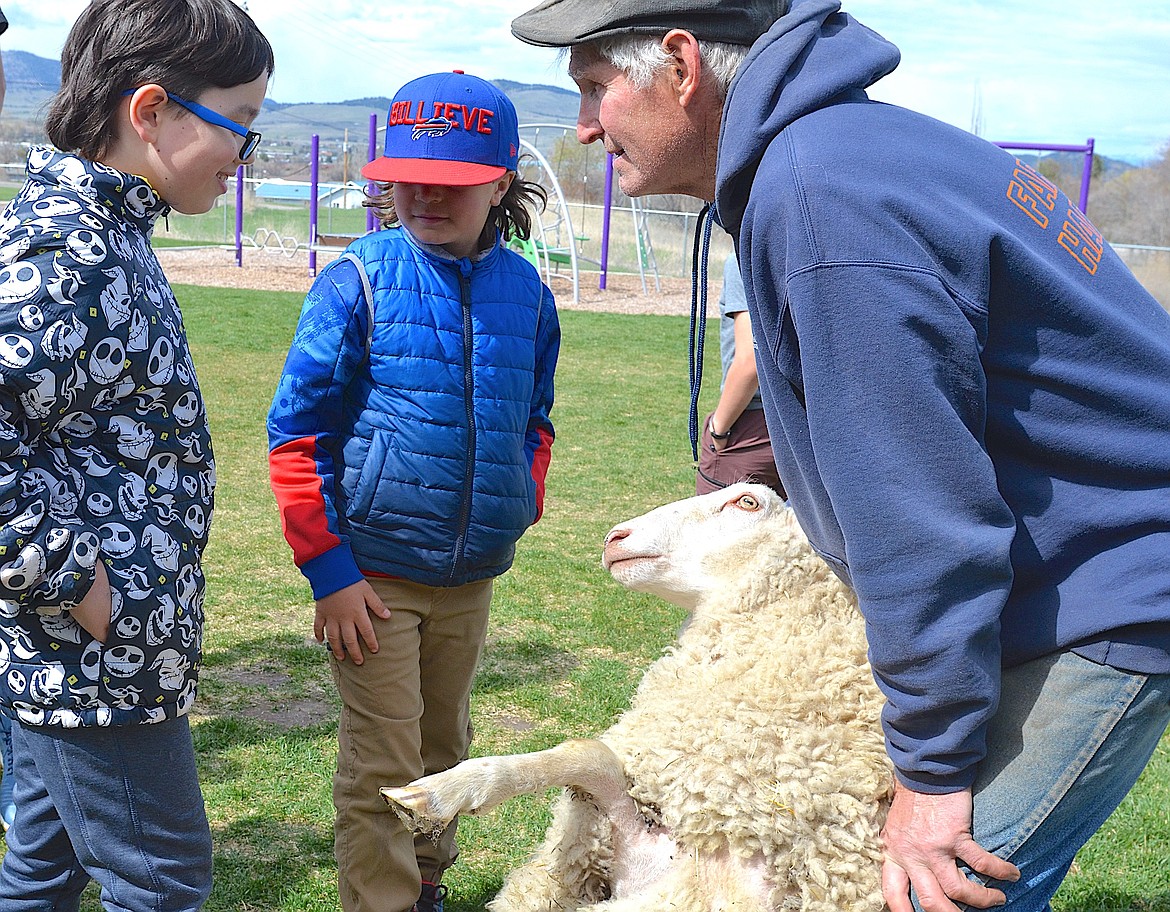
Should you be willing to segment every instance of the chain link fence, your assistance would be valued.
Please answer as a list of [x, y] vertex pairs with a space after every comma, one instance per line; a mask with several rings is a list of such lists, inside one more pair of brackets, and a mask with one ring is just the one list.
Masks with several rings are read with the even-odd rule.
[[1170, 247], [1128, 244], [1114, 244], [1119, 255], [1143, 285], [1161, 304], [1164, 308], [1170, 311]]
[[[610, 209], [607, 269], [610, 274], [641, 275], [648, 291], [654, 291], [656, 278], [690, 278], [693, 241], [698, 212], [651, 207], [644, 201], [632, 203], [621, 197]], [[245, 193], [242, 236], [246, 247], [278, 247], [287, 254], [307, 250], [310, 244], [307, 202], [276, 203], [257, 199], [250, 181]], [[206, 214], [189, 216], [173, 213], [156, 228], [156, 238], [167, 244], [208, 244], [230, 246], [235, 244], [235, 193], [229, 192]], [[602, 204], [566, 201], [568, 222], [557, 244], [570, 244], [567, 234], [571, 228], [581, 274], [598, 273], [601, 265], [604, 208]], [[1150, 293], [1170, 311], [1170, 247], [1117, 242], [1113, 247]], [[365, 232], [365, 209], [322, 207], [319, 212], [319, 232], [357, 236]], [[708, 261], [710, 270], [719, 270], [732, 245], [729, 236], [716, 226], [712, 231]], [[555, 267], [563, 272], [567, 265]]]

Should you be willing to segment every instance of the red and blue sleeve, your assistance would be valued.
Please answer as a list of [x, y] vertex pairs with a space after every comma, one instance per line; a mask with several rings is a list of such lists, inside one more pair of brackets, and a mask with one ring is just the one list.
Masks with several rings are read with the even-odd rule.
[[314, 597], [318, 599], [360, 580], [362, 576], [339, 524], [335, 496], [336, 454], [342, 444], [346, 404], [343, 396], [351, 379], [364, 361], [367, 326], [362, 284], [352, 261], [338, 260], [321, 273], [307, 295], [267, 420], [270, 480], [277, 503], [284, 535], [293, 551], [294, 562], [311, 584]]
[[554, 374], [559, 355], [560, 327], [552, 292], [543, 286], [540, 325], [536, 341], [536, 353], [532, 405], [526, 435], [526, 454], [536, 489], [537, 511], [533, 522], [538, 521], [543, 513], [546, 479], [551, 457], [551, 449], [555, 434], [550, 415], [554, 399]]

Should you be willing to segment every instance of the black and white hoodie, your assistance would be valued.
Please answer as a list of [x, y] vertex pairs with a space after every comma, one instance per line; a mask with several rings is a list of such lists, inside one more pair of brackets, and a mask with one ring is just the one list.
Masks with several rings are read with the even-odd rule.
[[[194, 699], [201, 654], [204, 586], [201, 561], [212, 513], [215, 472], [204, 403], [196, 381], [180, 310], [149, 244], [153, 225], [169, 208], [145, 180], [51, 148], [34, 148], [29, 155], [26, 184], [0, 215], [0, 710], [28, 725], [95, 726], [163, 721], [187, 713]], [[106, 644], [97, 642], [71, 618], [70, 611], [90, 589], [97, 559], [104, 562], [112, 590], [112, 617]]]

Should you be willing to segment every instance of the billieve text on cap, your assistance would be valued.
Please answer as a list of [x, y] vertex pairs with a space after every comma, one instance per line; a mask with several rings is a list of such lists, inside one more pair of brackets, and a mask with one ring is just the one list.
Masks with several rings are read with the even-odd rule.
[[516, 110], [505, 94], [489, 82], [458, 70], [448, 73], [430, 74], [409, 82], [400, 89], [389, 106], [383, 156], [362, 167], [362, 175], [373, 181], [466, 186], [488, 183], [518, 168], [519, 136]]

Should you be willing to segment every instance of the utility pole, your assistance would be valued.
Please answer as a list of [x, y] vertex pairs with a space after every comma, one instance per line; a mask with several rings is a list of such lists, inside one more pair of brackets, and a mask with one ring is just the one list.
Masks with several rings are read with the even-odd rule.
[[981, 84], [980, 80], [977, 78], [974, 85], [974, 93], [972, 105], [971, 123], [970, 132], [977, 136], [982, 136], [984, 128], [983, 99]]

